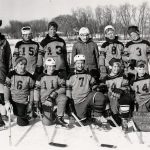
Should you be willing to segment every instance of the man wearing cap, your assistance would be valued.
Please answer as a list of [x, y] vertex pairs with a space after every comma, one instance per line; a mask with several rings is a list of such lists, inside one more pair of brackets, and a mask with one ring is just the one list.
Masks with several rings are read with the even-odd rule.
[[85, 56], [86, 59], [85, 64], [85, 69], [89, 71], [90, 72], [92, 76], [94, 76], [97, 81], [99, 78], [99, 60], [98, 47], [96, 43], [94, 42], [90, 36], [90, 32], [88, 28], [86, 27], [82, 27], [79, 31], [79, 37], [77, 42], [73, 45], [72, 52], [72, 68], [74, 63], [73, 60], [75, 56], [75, 55], [80, 54], [86, 55]]
[[44, 61], [49, 57], [51, 57], [56, 60], [56, 69], [62, 76], [66, 78], [67, 74], [69, 70], [69, 68], [67, 60], [67, 55], [66, 44], [64, 40], [58, 36], [57, 31], [58, 27], [57, 23], [52, 21], [53, 22], [49, 22], [48, 27], [48, 33], [45, 38], [41, 41], [40, 46], [40, 58], [38, 64], [40, 64], [42, 66]]
[[32, 40], [32, 31], [30, 26], [25, 26], [21, 28], [22, 40], [17, 42], [15, 46], [15, 49], [13, 53], [13, 66], [14, 68], [15, 60], [16, 58], [20, 56], [22, 56], [26, 58], [28, 63], [27, 64], [27, 68], [26, 66], [27, 71], [34, 75], [35, 75], [36, 67], [38, 67], [37, 64], [38, 57], [39, 51], [39, 47], [38, 43]]
[[124, 51], [124, 56], [123, 58], [125, 62], [128, 62], [125, 64], [129, 64], [126, 67], [127, 73], [134, 74], [135, 74], [135, 70], [134, 70], [136, 63], [136, 61], [140, 60], [144, 60], [146, 63], [146, 72], [148, 72], [148, 64], [150, 56], [150, 43], [148, 41], [141, 39], [140, 34], [140, 32], [137, 26], [129, 26], [128, 29], [128, 33], [131, 40], [130, 41], [126, 43]]
[[104, 29], [105, 40], [107, 40], [101, 45], [100, 52], [100, 63], [99, 61], [100, 67], [100, 71], [101, 79], [103, 79], [106, 75], [108, 72], [109, 65], [109, 61], [113, 58], [119, 59], [122, 60], [122, 56], [124, 47], [123, 43], [118, 40], [118, 36], [116, 34], [115, 28], [111, 25], [107, 25]]

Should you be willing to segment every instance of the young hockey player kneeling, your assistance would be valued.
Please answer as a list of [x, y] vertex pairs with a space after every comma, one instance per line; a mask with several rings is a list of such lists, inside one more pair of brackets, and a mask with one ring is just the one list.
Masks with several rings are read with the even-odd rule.
[[[66, 94], [69, 98], [73, 100], [75, 108], [76, 113], [79, 118], [80, 119], [82, 120], [88, 116], [86, 116], [88, 108], [88, 107], [93, 108], [93, 117], [96, 122], [94, 123], [100, 123], [102, 126], [102, 117], [104, 120], [104, 116], [103, 118], [102, 114], [105, 108], [105, 97], [102, 93], [94, 91], [94, 90], [96, 87], [97, 86], [94, 78], [89, 74], [87, 72], [85, 69], [85, 56], [81, 54], [79, 54], [74, 57], [74, 66], [75, 70], [74, 71], [68, 78], [66, 82], [67, 86], [67, 89]], [[83, 121], [83, 123], [86, 123], [86, 121]], [[105, 120], [106, 122], [106, 119]]]
[[150, 78], [149, 74], [146, 73], [147, 70], [146, 65], [147, 65], [145, 61], [141, 60], [140, 60], [138, 61], [137, 61], [135, 69], [137, 73], [137, 74], [134, 79], [130, 81], [132, 81], [131, 83], [133, 91], [134, 89], [135, 95], [135, 99], [138, 106], [137, 109], [138, 112], [150, 112]]
[[[4, 95], [7, 109], [10, 109], [10, 103], [12, 104], [13, 108], [14, 115], [18, 116], [17, 117], [17, 124], [20, 126], [25, 126], [29, 124], [27, 113], [31, 111], [33, 100], [33, 96], [34, 82], [33, 77], [30, 73], [26, 71], [27, 59], [21, 56], [15, 59], [15, 70], [11, 71], [6, 78], [4, 89]], [[12, 101], [11, 99], [12, 97]]]
[[120, 117], [122, 121], [122, 129], [126, 131], [128, 128], [127, 120], [129, 116], [130, 105], [131, 99], [129, 95], [129, 88], [128, 81], [124, 75], [123, 74], [121, 70], [121, 64], [119, 59], [113, 58], [112, 58], [109, 63], [110, 65], [110, 74], [109, 74], [105, 77], [104, 81], [108, 88], [108, 97], [110, 101], [110, 107], [113, 114], [115, 120], [118, 120]]
[[[50, 57], [45, 60], [44, 67], [45, 69], [43, 74], [37, 79], [34, 92], [34, 97], [35, 103], [39, 102], [39, 100], [42, 104], [43, 119], [43, 123], [46, 125], [50, 125], [55, 122], [57, 124], [59, 124], [65, 127], [68, 127], [68, 125], [63, 119], [63, 117], [67, 100], [68, 99], [65, 95], [65, 80], [60, 78], [58, 75], [58, 71], [54, 70], [56, 69], [56, 63], [54, 59]], [[57, 104], [57, 115], [55, 119], [55, 121], [52, 114], [54, 113], [53, 110], [53, 105], [54, 105]]]

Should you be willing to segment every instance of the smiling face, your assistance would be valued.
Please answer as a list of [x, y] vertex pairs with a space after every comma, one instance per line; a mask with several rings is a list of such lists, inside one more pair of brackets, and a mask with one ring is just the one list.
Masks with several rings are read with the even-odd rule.
[[111, 29], [110, 29], [106, 32], [105, 37], [106, 37], [111, 40], [115, 39], [115, 31]]
[[137, 71], [139, 77], [145, 76], [144, 75], [146, 72], [145, 66], [138, 66], [140, 67], [136, 67], [136, 71]]
[[79, 60], [75, 62], [75, 69], [78, 71], [82, 71], [84, 69], [85, 65], [85, 61], [83, 60]]
[[50, 37], [54, 37], [55, 36], [57, 31], [56, 27], [52, 26], [50, 26], [48, 32], [48, 33]]
[[26, 61], [23, 60], [21, 61], [17, 64], [15, 68], [16, 68], [16, 71], [20, 74], [21, 74], [25, 73], [27, 64]]
[[80, 34], [79, 36], [81, 40], [85, 43], [89, 40], [89, 34], [85, 34], [87, 33], [83, 34]]
[[120, 63], [114, 62], [111, 70], [111, 74], [116, 75], [120, 72], [120, 66], [121, 68]]

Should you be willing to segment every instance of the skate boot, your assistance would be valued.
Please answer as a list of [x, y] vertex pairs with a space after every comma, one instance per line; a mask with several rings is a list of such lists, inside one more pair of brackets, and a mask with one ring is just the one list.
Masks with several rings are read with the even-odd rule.
[[58, 125], [61, 125], [63, 127], [69, 128], [69, 127], [68, 123], [65, 122], [62, 116], [57, 116], [56, 119], [55, 123]]
[[123, 118], [121, 119], [122, 121], [122, 130], [125, 132], [129, 131], [128, 130], [128, 123], [127, 119]]

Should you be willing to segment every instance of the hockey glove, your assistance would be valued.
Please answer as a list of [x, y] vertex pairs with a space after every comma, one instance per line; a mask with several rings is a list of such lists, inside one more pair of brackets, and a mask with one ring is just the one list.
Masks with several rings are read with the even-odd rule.
[[53, 105], [53, 102], [51, 101], [53, 101], [50, 97], [48, 98], [47, 98], [45, 102], [42, 104], [50, 107], [54, 106]]
[[108, 92], [108, 89], [106, 84], [101, 84], [97, 89], [97, 91], [104, 93], [103, 94]]
[[129, 61], [129, 66], [131, 70], [134, 70], [134, 68], [136, 65], [136, 60], [132, 59]]

